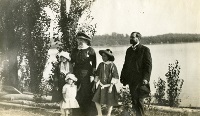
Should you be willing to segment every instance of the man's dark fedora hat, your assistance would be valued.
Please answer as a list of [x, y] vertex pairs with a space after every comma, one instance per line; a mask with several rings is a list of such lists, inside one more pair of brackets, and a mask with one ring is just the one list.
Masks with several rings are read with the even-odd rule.
[[109, 61], [114, 61], [115, 59], [113, 55], [111, 50], [109, 49], [105, 49], [107, 50], [100, 50], [99, 53], [101, 56], [103, 52], [104, 53], [109, 57]]
[[82, 32], [78, 32], [77, 35], [77, 39], [81, 39], [88, 40], [90, 43], [92, 39], [90, 38], [92, 37], [90, 37], [84, 33]]
[[150, 89], [150, 85], [148, 84], [146, 84], [139, 87], [140, 96], [146, 98], [144, 97], [149, 97], [150, 95], [151, 90]]

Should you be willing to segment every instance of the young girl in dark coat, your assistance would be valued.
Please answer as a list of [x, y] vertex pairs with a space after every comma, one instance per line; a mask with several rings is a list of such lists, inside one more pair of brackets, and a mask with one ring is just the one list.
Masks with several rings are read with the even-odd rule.
[[101, 104], [104, 104], [108, 106], [108, 111], [107, 116], [109, 116], [111, 115], [112, 107], [118, 105], [118, 101], [117, 92], [115, 84], [117, 83], [119, 78], [118, 73], [116, 66], [113, 62], [114, 60], [114, 56], [112, 55], [112, 51], [109, 49], [105, 49], [107, 50], [100, 50], [99, 52], [102, 57], [103, 60], [104, 61], [100, 63], [97, 69], [96, 75], [95, 78], [95, 84], [93, 87], [93, 90], [95, 90], [95, 86], [97, 87], [97, 89], [94, 95], [93, 100], [95, 103], [98, 113], [99, 116], [103, 115], [102, 114], [101, 108]]
[[52, 98], [52, 102], [60, 102], [63, 98], [62, 93], [62, 89], [65, 84], [65, 78], [67, 74], [73, 73], [73, 68], [72, 66], [70, 54], [67, 52], [62, 51], [62, 53], [61, 51], [58, 55], [58, 63], [55, 64], [55, 69], [53, 71], [54, 75], [53, 76], [54, 85]]

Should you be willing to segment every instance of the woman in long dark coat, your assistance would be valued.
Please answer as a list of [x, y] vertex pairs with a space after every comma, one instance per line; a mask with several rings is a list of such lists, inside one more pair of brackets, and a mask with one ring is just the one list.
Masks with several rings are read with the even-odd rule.
[[94, 50], [90, 45], [91, 39], [90, 37], [83, 33], [79, 32], [77, 35], [77, 37], [78, 47], [73, 50], [71, 56], [73, 64], [74, 62], [74, 67], [73, 69], [74, 73], [78, 80], [77, 83], [78, 90], [76, 98], [82, 111], [82, 114], [86, 116], [89, 116], [91, 111], [92, 108], [93, 110], [92, 103], [93, 103], [92, 100], [93, 94], [92, 90], [93, 82], [90, 81], [91, 77], [92, 75], [93, 77], [94, 72], [96, 69], [96, 54]]

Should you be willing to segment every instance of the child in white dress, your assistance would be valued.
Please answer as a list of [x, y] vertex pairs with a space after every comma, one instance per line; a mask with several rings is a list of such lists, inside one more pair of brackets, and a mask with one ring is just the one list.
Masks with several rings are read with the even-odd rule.
[[62, 92], [63, 96], [63, 100], [60, 102], [60, 106], [62, 115], [67, 116], [72, 113], [72, 108], [79, 108], [79, 105], [75, 97], [76, 97], [77, 90], [77, 86], [75, 85], [74, 84], [75, 81], [77, 81], [77, 79], [74, 74], [68, 74], [65, 79], [66, 83], [63, 87]]

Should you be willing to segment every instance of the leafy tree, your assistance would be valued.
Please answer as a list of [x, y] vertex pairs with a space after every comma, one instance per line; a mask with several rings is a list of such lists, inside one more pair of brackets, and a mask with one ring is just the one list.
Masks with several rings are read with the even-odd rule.
[[[18, 18], [21, 18], [19, 12], [20, 9], [19, 4], [19, 0], [11, 0], [13, 1], [5, 0], [0, 0], [0, 40], [1, 47], [0, 49], [2, 53], [2, 59], [1, 63], [5, 61], [9, 61], [8, 62], [6, 66], [4, 66], [4, 70], [2, 73], [4, 74], [5, 80], [5, 84], [10, 85], [17, 87], [18, 87], [17, 82], [18, 84], [17, 73], [17, 58], [18, 52], [20, 48], [19, 46], [20, 42], [19, 41], [20, 39], [17, 33], [19, 23], [18, 22], [20, 19], [21, 21], [23, 20]], [[19, 10], [16, 10], [17, 9]]]
[[49, 31], [48, 30], [50, 26], [50, 19], [51, 18], [47, 17], [47, 13], [45, 12], [44, 7], [49, 6], [50, 2], [39, 0], [38, 1], [34, 0], [25, 0], [27, 1], [22, 1], [22, 6], [24, 3], [24, 10], [22, 13], [22, 17], [27, 20], [25, 20], [22, 24], [23, 24], [22, 30], [23, 29], [22, 35], [24, 35], [22, 39], [21, 40], [21, 56], [26, 55], [29, 63], [30, 69], [30, 86], [31, 90], [33, 93], [37, 93], [41, 92], [39, 87], [41, 80], [43, 76], [43, 73], [48, 56], [48, 51], [50, 47], [50, 34], [45, 32]]
[[47, 53], [50, 46], [49, 45], [49, 38], [48, 34], [45, 33], [50, 25], [50, 19], [48, 19], [46, 14], [44, 11], [44, 7], [48, 5], [51, 2], [47, 0], [11, 0], [13, 1], [6, 0], [2, 0], [0, 1], [1, 5], [0, 14], [2, 16], [0, 20], [0, 27], [1, 25], [0, 32], [1, 36], [0, 39], [3, 45], [1, 45], [1, 50], [7, 58], [4, 58], [9, 60], [8, 70], [6, 74], [8, 74], [6, 76], [7, 84], [13, 86], [18, 87], [18, 78], [17, 73], [18, 69], [17, 64], [18, 64], [17, 57], [19, 55], [21, 56], [26, 55], [27, 56], [30, 68], [31, 86], [33, 92], [35, 93], [39, 92], [38, 88], [39, 86], [38, 85], [40, 82], [46, 61], [47, 57]]
[[76, 48], [76, 38], [75, 38], [77, 31], [79, 31], [86, 32], [91, 34], [91, 36], [94, 36], [95, 30], [95, 26], [91, 25], [88, 23], [79, 23], [79, 19], [83, 16], [84, 13], [86, 16], [86, 20], [92, 20], [93, 18], [94, 17], [90, 16], [90, 9], [89, 9], [91, 5], [94, 1], [95, 0], [69, 0], [67, 1], [71, 1], [71, 5], [67, 7], [70, 7], [69, 10], [69, 11], [66, 12], [66, 0], [61, 0], [60, 12], [61, 14], [59, 18], [59, 24], [60, 30], [62, 34], [61, 39], [55, 39], [56, 42], [61, 42], [60, 47], [65, 50], [67, 51], [71, 51], [75, 46]]
[[177, 59], [176, 62], [173, 64], [169, 64], [169, 69], [167, 73], [165, 75], [167, 78], [168, 87], [167, 92], [167, 99], [169, 103], [169, 106], [172, 107], [177, 107], [181, 101], [181, 99], [179, 97], [180, 93], [182, 89], [182, 87], [184, 80], [179, 78], [180, 71], [180, 67], [178, 63], [179, 63]]

